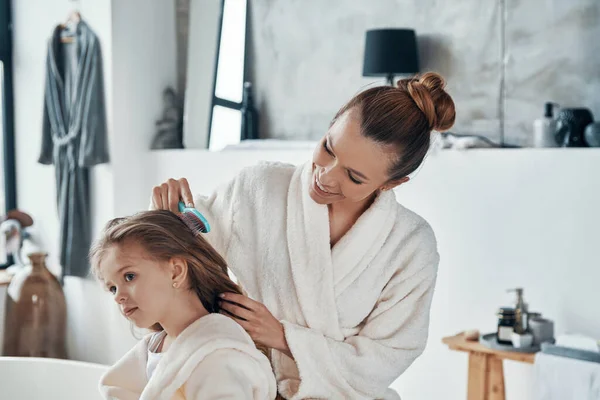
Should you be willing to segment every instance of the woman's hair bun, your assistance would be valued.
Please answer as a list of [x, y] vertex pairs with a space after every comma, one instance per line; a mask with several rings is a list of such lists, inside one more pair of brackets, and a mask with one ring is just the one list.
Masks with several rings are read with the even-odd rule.
[[445, 91], [445, 80], [438, 73], [428, 72], [423, 75], [408, 79], [401, 79], [398, 83], [398, 88], [407, 90], [413, 100], [425, 116], [432, 130], [443, 131], [450, 129], [453, 125], [455, 120], [455, 106], [453, 101], [449, 94]]

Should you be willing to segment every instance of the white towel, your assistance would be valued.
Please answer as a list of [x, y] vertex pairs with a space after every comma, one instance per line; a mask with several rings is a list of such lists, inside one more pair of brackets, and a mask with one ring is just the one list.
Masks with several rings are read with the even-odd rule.
[[600, 363], [597, 363], [552, 355], [539, 352], [535, 355], [534, 374], [534, 400], [600, 400]]

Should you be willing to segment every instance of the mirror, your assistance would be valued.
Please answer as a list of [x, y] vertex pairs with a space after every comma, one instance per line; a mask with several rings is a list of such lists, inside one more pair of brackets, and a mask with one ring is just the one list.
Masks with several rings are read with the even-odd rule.
[[243, 85], [245, 76], [247, 0], [228, 0], [204, 2], [191, 0], [189, 10], [188, 59], [184, 112], [184, 125], [183, 130], [184, 144], [186, 148], [207, 148], [215, 151], [223, 149], [226, 145], [239, 143], [241, 134]]
[[187, 66], [183, 126], [183, 139], [185, 148], [208, 148], [208, 130], [211, 112], [214, 87], [215, 59], [217, 52], [222, 6], [221, 1], [205, 1], [191, 0], [189, 4], [189, 18]]

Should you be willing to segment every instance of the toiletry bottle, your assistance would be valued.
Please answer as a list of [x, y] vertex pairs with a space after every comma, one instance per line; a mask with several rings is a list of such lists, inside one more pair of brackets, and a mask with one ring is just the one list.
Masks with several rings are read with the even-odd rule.
[[516, 292], [515, 317], [515, 322], [514, 331], [519, 334], [526, 333], [528, 326], [528, 307], [523, 298], [523, 288], [516, 288], [514, 289], [509, 289], [508, 292]]
[[497, 313], [498, 320], [497, 325], [496, 339], [499, 344], [510, 345], [512, 344], [512, 335], [514, 331], [515, 321], [515, 308], [503, 307], [498, 310]]
[[245, 82], [243, 88], [243, 95], [241, 109], [241, 114], [242, 118], [241, 123], [241, 140], [254, 140], [259, 138], [258, 125], [259, 127], [258, 113], [255, 107], [253, 96], [253, 88], [251, 82]]
[[558, 147], [555, 137], [556, 126], [556, 122], [553, 116], [553, 103], [547, 102], [545, 105], [545, 112], [543, 118], [535, 119], [533, 126], [533, 147], [539, 148], [548, 147]]

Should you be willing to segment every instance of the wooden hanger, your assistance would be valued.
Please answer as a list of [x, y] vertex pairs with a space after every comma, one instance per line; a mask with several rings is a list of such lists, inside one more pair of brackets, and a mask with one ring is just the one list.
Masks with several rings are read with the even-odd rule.
[[[75, 25], [77, 25], [81, 20], [81, 15], [78, 10], [75, 10], [71, 11], [65, 23], [60, 25], [62, 29], [66, 29], [70, 24]], [[61, 37], [61, 43], [73, 43], [76, 39], [72, 36], [65, 36]]]

